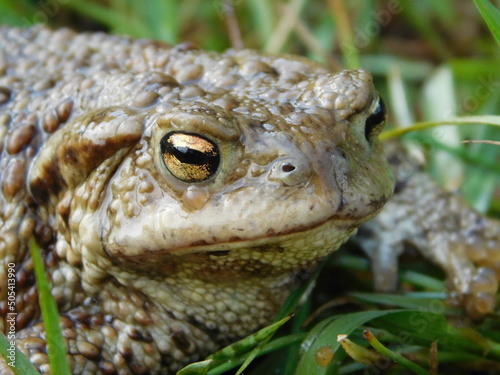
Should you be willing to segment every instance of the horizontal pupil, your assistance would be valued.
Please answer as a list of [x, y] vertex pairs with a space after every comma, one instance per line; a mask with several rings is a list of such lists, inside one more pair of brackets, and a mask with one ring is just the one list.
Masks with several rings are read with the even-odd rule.
[[195, 149], [184, 146], [182, 147], [177, 147], [169, 143], [170, 147], [170, 153], [182, 163], [194, 165], [199, 165], [212, 164], [217, 162], [217, 155], [210, 153], [211, 154], [201, 152]]
[[193, 134], [178, 132], [173, 132], [164, 136], [160, 142], [160, 147], [163, 161], [165, 166], [172, 175], [179, 180], [184, 182], [191, 183], [202, 182], [207, 180], [215, 174], [219, 167], [221, 157], [217, 145], [213, 142], [206, 138]]

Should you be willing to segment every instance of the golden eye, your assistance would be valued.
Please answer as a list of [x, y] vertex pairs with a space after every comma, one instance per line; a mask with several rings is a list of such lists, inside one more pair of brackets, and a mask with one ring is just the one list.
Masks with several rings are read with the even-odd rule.
[[184, 182], [201, 182], [206, 180], [213, 176], [217, 170], [220, 162], [220, 156], [218, 148], [216, 144], [208, 139], [199, 135], [179, 132], [173, 132], [164, 136], [160, 143], [162, 158], [167, 168], [173, 176]]
[[373, 142], [377, 136], [381, 133], [384, 127], [387, 115], [386, 106], [384, 100], [379, 96], [375, 107], [371, 113], [366, 119], [365, 124], [365, 137], [368, 142]]

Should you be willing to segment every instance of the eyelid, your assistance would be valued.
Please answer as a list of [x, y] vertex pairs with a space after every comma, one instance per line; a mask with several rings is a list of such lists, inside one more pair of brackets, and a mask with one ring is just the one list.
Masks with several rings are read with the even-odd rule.
[[380, 134], [384, 127], [387, 116], [387, 112], [385, 103], [383, 99], [378, 94], [375, 101], [374, 99], [370, 113], [367, 117], [365, 121], [365, 137], [368, 142], [373, 142], [374, 139]]

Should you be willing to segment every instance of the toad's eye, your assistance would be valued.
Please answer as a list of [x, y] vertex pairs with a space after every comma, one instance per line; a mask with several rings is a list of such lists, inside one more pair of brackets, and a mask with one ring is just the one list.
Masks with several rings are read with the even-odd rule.
[[386, 119], [387, 115], [385, 103], [381, 97], [379, 97], [376, 103], [372, 107], [372, 111], [366, 119], [365, 126], [365, 137], [368, 142], [373, 142], [383, 129]]
[[164, 136], [160, 143], [162, 158], [167, 168], [173, 176], [182, 181], [190, 183], [205, 181], [214, 175], [218, 168], [220, 161], [219, 149], [215, 143], [208, 139], [199, 135], [179, 132], [173, 132]]

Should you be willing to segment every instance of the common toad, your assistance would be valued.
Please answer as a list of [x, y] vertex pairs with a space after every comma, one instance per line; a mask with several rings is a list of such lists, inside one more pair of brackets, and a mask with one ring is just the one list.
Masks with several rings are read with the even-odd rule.
[[[41, 250], [59, 309], [73, 373], [167, 374], [270, 322], [297, 282], [353, 234], [358, 226], [377, 215], [394, 191], [394, 180], [377, 137], [385, 124], [385, 106], [373, 86], [371, 75], [362, 69], [332, 73], [319, 64], [299, 57], [269, 55], [253, 51], [203, 52], [186, 43], [172, 48], [161, 43], [96, 33], [81, 33], [37, 27], [29, 29], [0, 28], [0, 167], [2, 192], [0, 196], [0, 312], [8, 320], [7, 280], [9, 264], [15, 267], [17, 345], [41, 371], [49, 371], [44, 334], [28, 245], [34, 237]], [[363, 231], [369, 244], [374, 242], [377, 222]], [[8, 321], [1, 319], [0, 327], [5, 333]], [[491, 230], [498, 242], [498, 223]]]

